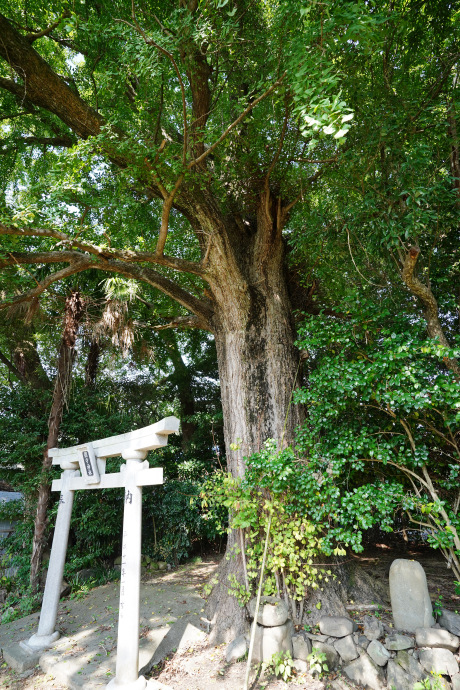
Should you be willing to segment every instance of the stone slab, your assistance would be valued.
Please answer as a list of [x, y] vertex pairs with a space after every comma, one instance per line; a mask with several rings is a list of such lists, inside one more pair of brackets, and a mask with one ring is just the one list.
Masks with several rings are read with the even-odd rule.
[[350, 634], [354, 632], [353, 620], [340, 616], [323, 616], [319, 621], [319, 627], [322, 634], [339, 638]]
[[353, 639], [352, 634], [339, 639], [335, 641], [334, 646], [341, 658], [343, 662], [347, 663], [357, 658], [359, 655], [357, 648]]
[[385, 638], [385, 646], [388, 650], [397, 651], [403, 650], [410, 649], [414, 647], [414, 639], [408, 636], [396, 633], [393, 633]]
[[452, 652], [456, 652], [458, 650], [460, 643], [460, 638], [444, 629], [422, 628], [416, 629], [416, 642], [418, 647], [445, 648]]
[[422, 566], [416, 561], [404, 559], [395, 559], [390, 568], [389, 579], [391, 604], [395, 628], [409, 632], [414, 632], [418, 628], [431, 628], [435, 623], [432, 612], [432, 606], [428, 590], [426, 576]]
[[378, 665], [382, 667], [386, 665], [391, 656], [390, 652], [382, 645], [382, 643], [375, 639], [373, 639], [367, 648], [367, 653], [374, 662]]
[[28, 653], [17, 644], [2, 649], [4, 661], [13, 669], [18, 673], [22, 673], [25, 671], [35, 668], [39, 663], [41, 652]]
[[446, 609], [442, 609], [442, 613], [438, 620], [438, 621], [442, 628], [444, 628], [454, 635], [460, 636], [460, 615]]
[[301, 632], [292, 636], [293, 654], [294, 659], [302, 660], [306, 662], [308, 659], [308, 657], [312, 650], [312, 644], [310, 640], [305, 636]]
[[373, 616], [365, 616], [363, 620], [363, 631], [365, 636], [370, 640], [376, 640], [384, 636], [384, 630], [382, 622]]
[[343, 670], [347, 677], [356, 684], [361, 685], [370, 690], [382, 690], [385, 682], [383, 669], [375, 664], [365, 652], [360, 657], [343, 668]]

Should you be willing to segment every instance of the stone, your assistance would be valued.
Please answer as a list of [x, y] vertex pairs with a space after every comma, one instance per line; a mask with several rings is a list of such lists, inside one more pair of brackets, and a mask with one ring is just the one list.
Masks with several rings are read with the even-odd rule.
[[455, 674], [455, 675], [451, 677], [452, 690], [460, 690], [460, 672], [459, 674]]
[[39, 662], [42, 650], [37, 651], [33, 653], [29, 653], [17, 644], [3, 648], [3, 659], [12, 669], [21, 674], [35, 667]]
[[292, 636], [293, 653], [293, 657], [296, 659], [302, 660], [306, 662], [309, 654], [311, 653], [312, 648], [311, 641], [305, 636], [301, 632]]
[[451, 633], [455, 635], [460, 636], [460, 615], [446, 609], [442, 609], [442, 613], [438, 620], [441, 627], [447, 630]]
[[459, 666], [452, 652], [446, 649], [440, 648], [430, 648], [420, 650], [420, 663], [424, 670], [429, 673], [433, 672], [439, 674], [452, 676], [459, 672]]
[[426, 674], [423, 669], [419, 662], [415, 659], [410, 654], [407, 650], [401, 650], [397, 653], [395, 661], [398, 665], [402, 667], [404, 671], [410, 675], [414, 682], [420, 680], [426, 676]]
[[[280, 598], [273, 596], [261, 596], [257, 619], [257, 623], [266, 627], [274, 627], [284, 625], [288, 619], [289, 615], [289, 611], [285, 602]], [[256, 604], [256, 598], [253, 598], [249, 603], [249, 611], [251, 619], [254, 619]]]
[[60, 594], [60, 598], [62, 598], [68, 596], [71, 592], [71, 586], [64, 580], [62, 580], [61, 585]]
[[314, 652], [316, 648], [318, 652], [326, 655], [326, 662], [330, 671], [336, 668], [339, 664], [339, 656], [335, 648], [331, 645], [327, 643], [322, 642], [318, 642], [314, 644], [313, 643], [312, 652]]
[[388, 661], [387, 672], [387, 687], [396, 689], [397, 690], [412, 690], [414, 683], [413, 678], [397, 663], [391, 659]]
[[361, 685], [370, 690], [382, 690], [385, 683], [384, 673], [382, 668], [373, 662], [367, 654], [363, 653], [360, 657], [344, 667], [343, 666], [343, 671], [348, 678], [354, 683]]
[[232, 663], [236, 661], [245, 655], [248, 648], [247, 641], [245, 635], [241, 635], [236, 638], [227, 646], [226, 653], [226, 659], [227, 663]]
[[114, 563], [115, 567], [117, 565], [121, 565], [122, 561], [122, 557], [121, 556], [117, 556], [119, 557], [115, 558]]
[[372, 640], [367, 648], [367, 653], [374, 662], [380, 666], [385, 666], [391, 657], [390, 653], [377, 639]]
[[293, 652], [292, 645], [292, 640], [290, 627], [286, 622], [285, 625], [268, 627], [256, 625], [253, 655], [253, 661], [256, 663], [271, 661], [273, 654], [281, 652]]
[[414, 647], [414, 641], [411, 637], [397, 633], [393, 633], [385, 638], [385, 647], [389, 650], [396, 651], [410, 649]]
[[349, 618], [338, 616], [323, 616], [319, 621], [320, 632], [325, 635], [336, 637], [343, 637], [352, 633], [353, 633], [353, 621]]
[[446, 690], [451, 690], [451, 685], [447, 680], [447, 679], [443, 677], [439, 677], [438, 681], [441, 687], [445, 689]]
[[157, 564], [158, 566], [158, 570], [163, 571], [167, 570], [167, 564], [168, 563], [159, 561]]
[[307, 633], [305, 633], [305, 636], [313, 642], [311, 643], [318, 642], [327, 642], [329, 638], [330, 637], [326, 635]]
[[358, 645], [365, 650], [366, 650], [368, 646], [370, 641], [369, 640], [366, 636], [362, 635], [361, 634], [358, 638]]
[[76, 576], [76, 580], [78, 584], [82, 584], [88, 582], [96, 577], [97, 573], [95, 569], [91, 568], [86, 568], [77, 572]]
[[347, 663], [357, 658], [359, 654], [354, 641], [352, 635], [348, 635], [335, 641], [334, 647], [338, 653], [341, 658], [343, 662]]
[[426, 575], [420, 563], [405, 559], [397, 559], [391, 564], [389, 576], [391, 604], [395, 628], [413, 633], [418, 628], [431, 628], [435, 623], [432, 612], [432, 606], [428, 590]]
[[416, 630], [416, 642], [418, 647], [444, 648], [449, 650], [452, 652], [456, 652], [460, 644], [460, 638], [446, 630], [429, 628], [420, 628]]
[[370, 640], [378, 639], [383, 636], [384, 633], [383, 626], [380, 620], [372, 616], [365, 616], [363, 622], [363, 631], [365, 636]]
[[295, 658], [292, 665], [296, 670], [299, 673], [307, 673], [308, 669], [308, 665], [306, 661], [301, 659]]

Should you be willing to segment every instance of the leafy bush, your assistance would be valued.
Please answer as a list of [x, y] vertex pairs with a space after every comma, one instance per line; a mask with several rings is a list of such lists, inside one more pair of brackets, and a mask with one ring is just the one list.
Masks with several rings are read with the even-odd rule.
[[[460, 346], [450, 351], [425, 337], [426, 322], [411, 310], [394, 315], [384, 306], [365, 300], [361, 294], [343, 302], [341, 318], [321, 315], [309, 318], [300, 331], [299, 345], [311, 354], [309, 385], [296, 393], [296, 401], [307, 405], [308, 419], [300, 434], [297, 451], [307, 459], [304, 466], [305, 474], [315, 478], [319, 500], [310, 502], [309, 513], [312, 519], [328, 526], [322, 544], [326, 552], [332, 552], [337, 542], [361, 551], [363, 531], [375, 525], [388, 532], [392, 532], [397, 516], [404, 512], [415, 528], [420, 529], [433, 547], [438, 548], [453, 565], [457, 578], [460, 572], [460, 529], [458, 491], [460, 456], [458, 437], [460, 426], [460, 384], [444, 366], [444, 357], [459, 356]], [[306, 476], [303, 484], [311, 485]]]
[[[319, 579], [327, 581], [331, 573], [314, 565], [315, 558], [322, 551], [321, 524], [315, 524], [309, 519], [306, 509], [308, 498], [303, 491], [303, 472], [292, 449], [278, 451], [274, 441], [268, 441], [262, 450], [246, 459], [246, 474], [244, 480], [223, 472], [217, 473], [210, 478], [201, 494], [203, 505], [209, 512], [209, 518], [215, 520], [222, 531], [238, 530], [240, 544], [235, 547], [235, 554], [243, 552], [246, 580], [243, 584], [233, 579], [230, 589], [242, 605], [248, 602], [255, 590], [257, 576], [262, 560], [264, 542], [269, 516], [273, 515], [270, 531], [270, 537], [263, 594], [269, 595], [287, 596], [296, 615], [295, 602], [303, 600], [308, 590], [317, 588]], [[222, 519], [222, 511], [225, 507], [229, 512], [229, 523]]]

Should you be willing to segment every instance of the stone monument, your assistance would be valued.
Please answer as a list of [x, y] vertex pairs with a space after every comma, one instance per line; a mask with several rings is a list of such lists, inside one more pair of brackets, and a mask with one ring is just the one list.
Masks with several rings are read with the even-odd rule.
[[425, 573], [421, 564], [416, 561], [404, 559], [395, 559], [390, 568], [389, 578], [391, 605], [394, 622], [396, 629], [414, 632], [419, 628], [431, 628], [435, 622], [433, 616], [432, 607]]
[[[139, 601], [141, 566], [142, 486], [163, 484], [163, 468], [149, 468], [148, 461], [144, 461], [148, 451], [166, 446], [169, 434], [178, 432], [179, 420], [175, 417], [168, 417], [155, 424], [124, 434], [64, 449], [53, 448], [48, 451], [54, 465], [59, 465], [63, 471], [60, 479], [52, 481], [52, 490], [61, 492], [45, 588], [37, 633], [28, 640], [20, 643], [22, 654], [29, 654], [34, 666], [37, 662], [40, 652], [51, 646], [61, 636], [56, 627], [57, 614], [68, 539], [74, 494], [76, 490], [88, 490], [123, 487], [125, 491], [118, 632], [116, 676], [106, 687], [128, 690], [143, 690], [148, 687], [148, 681], [138, 675], [139, 641]], [[105, 474], [106, 458], [120, 455], [127, 461], [117, 473]]]

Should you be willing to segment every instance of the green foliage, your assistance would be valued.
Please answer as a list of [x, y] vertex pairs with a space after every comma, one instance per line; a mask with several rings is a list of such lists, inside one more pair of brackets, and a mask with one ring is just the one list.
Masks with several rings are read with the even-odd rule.
[[[232, 579], [230, 591], [244, 604], [253, 596], [262, 559], [264, 541], [269, 515], [273, 515], [271, 526], [263, 595], [279, 594], [282, 587], [293, 601], [303, 600], [309, 590], [317, 588], [321, 580], [327, 582], [332, 573], [314, 565], [315, 558], [322, 552], [321, 523], [315, 524], [308, 518], [306, 508], [308, 497], [304, 492], [303, 473], [298, 472], [299, 464], [290, 448], [278, 452], [275, 441], [268, 441], [262, 450], [246, 459], [246, 474], [244, 479], [236, 479], [226, 473], [218, 472], [210, 478], [201, 494], [203, 507], [208, 509], [209, 518], [215, 520], [221, 530], [237, 529], [243, 538], [248, 584]], [[223, 508], [229, 510], [228, 526], [224, 518]], [[235, 547], [235, 554], [241, 551], [241, 543]]]
[[200, 510], [200, 503], [198, 499], [202, 484], [199, 482], [171, 480], [144, 497], [143, 512], [144, 528], [146, 535], [144, 551], [155, 557], [168, 562], [176, 566], [192, 555], [193, 551], [200, 542], [204, 544], [213, 542], [217, 534], [215, 523], [212, 519], [205, 519]]
[[298, 450], [308, 458], [307, 466], [317, 486], [318, 500], [309, 513], [314, 520], [329, 525], [322, 541], [324, 550], [331, 554], [337, 541], [358, 551], [362, 549], [362, 533], [377, 523], [383, 531], [391, 532], [402, 510], [423, 530], [431, 544], [447, 553], [459, 550], [457, 536], [460, 525], [453, 498], [456, 489], [460, 460], [456, 439], [460, 418], [460, 384], [444, 367], [444, 357], [458, 356], [458, 346], [448, 350], [424, 335], [424, 323], [412, 309], [395, 314], [390, 311], [385, 301], [375, 302], [362, 291], [342, 302], [343, 319], [321, 315], [309, 318], [301, 329], [299, 345], [313, 354], [308, 387], [296, 393], [296, 400], [308, 406], [308, 421], [299, 436]]
[[327, 657], [325, 653], [320, 652], [317, 648], [313, 647], [311, 654], [307, 655], [307, 660], [309, 663], [309, 670], [312, 675], [317, 675], [320, 680], [325, 673], [329, 672], [329, 668], [327, 662]]
[[293, 677], [293, 660], [290, 652], [286, 651], [287, 652], [280, 652], [274, 653], [270, 661], [267, 665], [267, 673], [273, 673], [277, 678], [281, 678], [286, 684]]
[[440, 690], [444, 687], [442, 675], [432, 672], [430, 677], [428, 677], [420, 681], [417, 681], [413, 686], [413, 690]]

